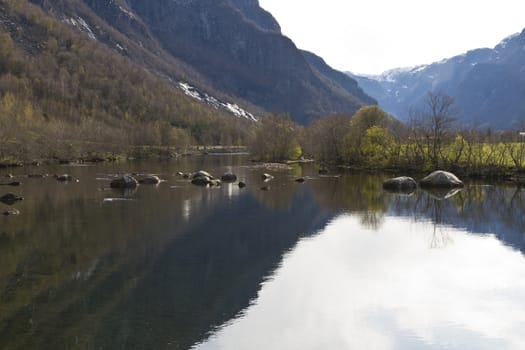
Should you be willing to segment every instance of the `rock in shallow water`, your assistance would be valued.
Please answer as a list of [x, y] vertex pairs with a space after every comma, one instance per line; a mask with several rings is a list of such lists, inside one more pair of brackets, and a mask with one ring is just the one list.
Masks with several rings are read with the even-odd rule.
[[224, 173], [226, 174], [222, 175], [221, 180], [222, 181], [226, 183], [232, 183], [236, 181], [237, 181], [237, 176], [235, 174], [231, 173]]
[[8, 193], [0, 197], [0, 202], [10, 205], [14, 204], [15, 202], [23, 200], [23, 197], [21, 197], [12, 193]]
[[261, 179], [266, 182], [270, 181], [275, 177], [269, 174], [265, 173], [263, 175], [262, 173]]
[[449, 172], [439, 170], [435, 171], [420, 181], [420, 186], [423, 188], [459, 188], [464, 187], [463, 182], [455, 175]]
[[110, 187], [113, 188], [126, 189], [135, 188], [138, 186], [138, 182], [135, 178], [130, 175], [124, 175], [115, 179], [110, 183]]
[[64, 174], [60, 175], [55, 175], [55, 179], [58, 181], [63, 182], [68, 182], [73, 181], [73, 177], [71, 175], [67, 174]]
[[413, 178], [404, 176], [402, 177], [398, 177], [386, 180], [383, 184], [383, 189], [391, 191], [408, 192], [413, 192], [417, 187], [417, 182]]
[[152, 175], [146, 175], [144, 176], [138, 180], [139, 184], [150, 185], [156, 185], [160, 183], [161, 181], [161, 180], [158, 176]]
[[2, 215], [7, 216], [13, 216], [20, 215], [20, 211], [16, 209], [7, 209], [2, 212]]

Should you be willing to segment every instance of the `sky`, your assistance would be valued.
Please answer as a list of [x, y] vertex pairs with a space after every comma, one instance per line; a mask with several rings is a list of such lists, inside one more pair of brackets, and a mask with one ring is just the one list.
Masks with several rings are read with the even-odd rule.
[[484, 47], [493, 47], [510, 35], [522, 31], [525, 27], [525, 0], [441, 0], [437, 1], [417, 0], [258, 0], [261, 6], [273, 14], [281, 26], [283, 34], [291, 38], [299, 48], [314, 52], [325, 59], [331, 66], [339, 70], [365, 74], [378, 74], [388, 69], [426, 64], [457, 55], [472, 49]]

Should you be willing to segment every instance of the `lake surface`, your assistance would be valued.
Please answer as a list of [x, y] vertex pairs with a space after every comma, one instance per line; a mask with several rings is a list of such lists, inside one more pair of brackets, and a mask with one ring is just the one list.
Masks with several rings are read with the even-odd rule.
[[[20, 210], [21, 216], [0, 217], [0, 349], [368, 349], [474, 349], [525, 350], [525, 192], [519, 188], [471, 183], [457, 194], [417, 192], [409, 196], [385, 193], [380, 185], [387, 176], [356, 174], [320, 177], [313, 165], [297, 166], [289, 170], [267, 170], [250, 163], [245, 156], [206, 156], [165, 162], [129, 162], [82, 166], [35, 167], [11, 170], [16, 181], [24, 182], [20, 188], [0, 187], [0, 193], [13, 192], [26, 198], [12, 207]], [[177, 171], [190, 172], [204, 169], [218, 176], [230, 170], [249, 186], [240, 190], [236, 184], [224, 184], [219, 188], [199, 188], [176, 175]], [[157, 186], [141, 186], [135, 191], [117, 191], [108, 189], [111, 176], [121, 172], [158, 174], [167, 181]], [[79, 182], [59, 183], [53, 178], [26, 178], [29, 173], [72, 174]], [[266, 172], [276, 176], [271, 182], [263, 183], [260, 175]], [[300, 176], [307, 177], [304, 185], [293, 181]], [[0, 203], [0, 212], [9, 207]]]

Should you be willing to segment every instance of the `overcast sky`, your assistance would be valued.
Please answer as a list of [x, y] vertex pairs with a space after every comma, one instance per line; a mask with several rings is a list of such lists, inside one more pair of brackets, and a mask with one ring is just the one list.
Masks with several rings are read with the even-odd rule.
[[525, 0], [441, 0], [437, 1], [417, 0], [260, 0], [260, 5], [274, 15], [282, 27], [283, 33], [294, 41], [299, 48], [309, 50], [321, 56], [335, 68], [359, 73], [378, 74], [388, 69], [429, 63], [463, 53], [471, 49], [483, 47], [493, 47], [504, 38], [525, 28]]

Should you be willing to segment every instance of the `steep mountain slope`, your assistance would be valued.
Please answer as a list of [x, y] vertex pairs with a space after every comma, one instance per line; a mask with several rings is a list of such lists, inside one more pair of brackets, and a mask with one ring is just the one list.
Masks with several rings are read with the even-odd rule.
[[260, 7], [258, 0], [230, 0], [233, 5], [239, 9], [246, 18], [251, 20], [258, 26], [262, 29], [273, 31], [280, 33], [281, 31], [280, 26], [274, 17], [268, 12]]
[[500, 129], [517, 127], [525, 118], [525, 31], [505, 39], [493, 49], [479, 49], [470, 51], [464, 54], [427, 65], [410, 68], [387, 71], [379, 76], [364, 77], [354, 76], [365, 91], [378, 100], [379, 105], [387, 111], [402, 120], [408, 120], [410, 107], [416, 107], [421, 103], [428, 91], [441, 91], [455, 98], [461, 117], [461, 122], [466, 125], [490, 127]]
[[[240, 110], [214, 99], [215, 104], [188, 96], [191, 91], [183, 90], [156, 71], [151, 71], [118, 53], [123, 50], [118, 48], [110, 49], [93, 38], [98, 34], [80, 17], [58, 20], [49, 16], [38, 7], [22, 0], [0, 2], [0, 163], [10, 164], [14, 161], [30, 161], [34, 159], [50, 159], [69, 160], [87, 157], [98, 157], [108, 152], [129, 153], [133, 151], [132, 146], [167, 146], [174, 150], [184, 150], [190, 141], [201, 144], [238, 144], [244, 142], [253, 123], [247, 115], [239, 114]], [[79, 34], [74, 28], [84, 30], [87, 35]]]
[[272, 16], [260, 7], [257, 0], [155, 0], [146, 2], [139, 0], [53, 0], [31, 0], [63, 20], [82, 19], [89, 31], [84, 31], [135, 61], [172, 79], [188, 82], [203, 92], [234, 102], [257, 112], [289, 113], [295, 121], [304, 124], [320, 116], [338, 113], [351, 113], [360, 107], [374, 101], [364, 96], [356, 96], [312, 67], [291, 40], [282, 35], [278, 24]]
[[330, 84], [334, 84], [336, 88], [343, 88], [347, 92], [355, 96], [367, 104], [372, 105], [378, 102], [366, 94], [358, 84], [356, 80], [351, 78], [346, 74], [330, 67], [324, 60], [324, 59], [310, 52], [302, 50], [301, 52], [311, 67], [328, 80]]

